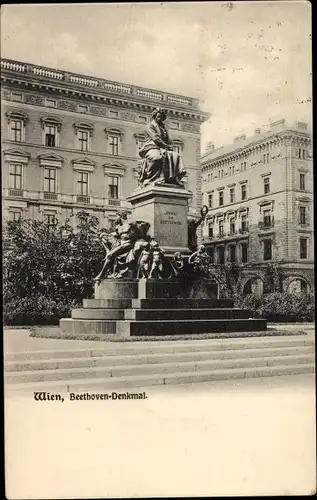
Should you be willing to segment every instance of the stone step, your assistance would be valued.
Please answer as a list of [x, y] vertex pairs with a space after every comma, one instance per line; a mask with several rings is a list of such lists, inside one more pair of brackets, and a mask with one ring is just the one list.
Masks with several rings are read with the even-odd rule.
[[102, 308], [123, 309], [130, 308], [153, 309], [163, 309], [202, 308], [233, 308], [233, 301], [230, 299], [188, 299], [166, 298], [136, 299], [83, 299], [83, 308]]
[[93, 320], [110, 319], [125, 320], [123, 319], [138, 320], [183, 320], [187, 319], [191, 320], [198, 319], [224, 319], [239, 318], [246, 319], [250, 317], [250, 313], [248, 310], [235, 308], [203, 309], [196, 308], [190, 309], [121, 309], [113, 309], [80, 308], [76, 309], [73, 309], [71, 315], [73, 319], [89, 319]]
[[44, 370], [33, 370], [18, 372], [10, 372], [5, 374], [5, 383], [17, 383], [80, 379], [103, 378], [131, 376], [142, 375], [165, 374], [201, 371], [207, 371], [223, 369], [248, 368], [257, 367], [302, 364], [314, 363], [314, 354], [298, 354], [296, 355], [289, 355], [235, 359], [222, 359], [199, 361], [191, 360], [187, 362], [162, 362], [128, 366], [122, 365], [116, 367], [106, 366], [104, 367], [96, 366], [88, 368], [67, 368]]
[[232, 359], [242, 359], [278, 356], [310, 355], [314, 353], [314, 346], [298, 346], [261, 348], [260, 345], [258, 348], [231, 350], [198, 351], [176, 352], [170, 352], [120, 353], [116, 355], [108, 355], [107, 351], [102, 354], [96, 353], [98, 355], [78, 358], [71, 357], [67, 358], [53, 358], [6, 361], [5, 366], [5, 373], [39, 370], [53, 370], [79, 368], [104, 367], [106, 366], [112, 368], [116, 366], [145, 365], [152, 365], [162, 363], [168, 363], [199, 362]]
[[314, 373], [315, 369], [315, 363], [298, 363], [291, 365], [261, 366], [246, 368], [223, 369], [208, 371], [198, 371], [182, 373], [144, 375], [120, 377], [113, 377], [106, 379], [102, 378], [74, 380], [73, 381], [65, 380], [39, 382], [15, 384], [8, 384], [4, 387], [7, 393], [22, 393], [38, 391], [73, 392], [113, 390], [114, 389], [131, 389], [135, 393], [140, 388], [146, 389], [147, 387], [161, 385], [186, 384], [233, 379], [264, 377], [291, 375], [309, 373]]
[[177, 353], [184, 353], [226, 351], [246, 351], [250, 349], [292, 348], [305, 346], [314, 349], [314, 338], [308, 338], [305, 334], [299, 335], [295, 332], [283, 337], [279, 331], [278, 336], [266, 337], [261, 335], [260, 337], [242, 338], [239, 332], [237, 338], [232, 337], [223, 339], [171, 340], [167, 342], [151, 341], [141, 342], [137, 341], [131, 342], [102, 342], [96, 343], [96, 347], [91, 348], [79, 348], [67, 347], [67, 341], [64, 349], [39, 350], [33, 351], [29, 350], [18, 352], [5, 352], [5, 362], [21, 361], [50, 360], [54, 359], [96, 357], [126, 355]]

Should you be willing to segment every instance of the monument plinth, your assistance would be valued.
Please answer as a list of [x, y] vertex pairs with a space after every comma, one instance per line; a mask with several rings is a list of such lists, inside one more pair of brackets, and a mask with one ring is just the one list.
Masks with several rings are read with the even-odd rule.
[[189, 254], [188, 241], [188, 228], [187, 224], [188, 212], [188, 201], [192, 196], [192, 192], [180, 187], [164, 184], [160, 185], [153, 185], [140, 189], [135, 190], [127, 199], [132, 205], [133, 209], [133, 216], [135, 220], [147, 220], [150, 224], [150, 228], [148, 234], [154, 239], [158, 241], [164, 252], [168, 255], [178, 252]]

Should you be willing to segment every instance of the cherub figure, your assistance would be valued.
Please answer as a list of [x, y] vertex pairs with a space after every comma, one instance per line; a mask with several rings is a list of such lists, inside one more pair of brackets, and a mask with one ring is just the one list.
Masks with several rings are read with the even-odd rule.
[[206, 249], [204, 245], [200, 245], [197, 251], [192, 254], [189, 258], [188, 263], [193, 266], [193, 270], [196, 272], [200, 272], [204, 274], [207, 274], [209, 265], [211, 263], [211, 259], [207, 252], [206, 253]]
[[184, 269], [184, 261], [182, 256], [180, 252], [175, 252], [173, 256], [173, 258], [171, 264], [173, 268], [175, 275], [177, 276], [181, 275]]
[[150, 245], [152, 252], [152, 264], [151, 269], [149, 274], [149, 278], [154, 278], [163, 279], [164, 264], [165, 256], [163, 251], [159, 246], [158, 242], [155, 240], [150, 241]]
[[138, 265], [138, 270], [137, 277], [140, 278], [147, 278], [149, 277], [150, 269], [150, 243], [148, 242], [144, 242], [142, 246], [143, 246], [143, 248], [140, 255]]

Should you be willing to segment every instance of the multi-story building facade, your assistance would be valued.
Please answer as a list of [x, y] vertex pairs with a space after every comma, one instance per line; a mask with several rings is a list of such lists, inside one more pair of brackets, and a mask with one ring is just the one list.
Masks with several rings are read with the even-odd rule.
[[144, 140], [143, 130], [154, 108], [161, 106], [168, 110], [168, 123], [176, 150], [182, 154], [188, 172], [187, 187], [194, 193], [189, 207], [192, 215], [198, 215], [201, 204], [200, 131], [200, 124], [208, 118], [209, 114], [201, 111], [197, 99], [44, 67], [11, 60], [1, 60], [2, 95], [2, 164], [3, 214], [4, 218], [28, 217], [52, 221], [56, 218], [62, 221], [72, 216], [76, 225], [76, 213], [85, 210], [97, 216], [101, 226], [107, 226], [114, 219], [117, 208], [130, 209], [125, 199], [137, 186], [137, 165], [140, 160], [138, 152]]
[[295, 126], [288, 126], [283, 119], [270, 124], [269, 129], [265, 131], [257, 129], [252, 137], [248, 138], [244, 135], [238, 136], [230, 146], [214, 149], [211, 142], [202, 158], [202, 183], [203, 203], [209, 207], [209, 213], [203, 231], [203, 240], [215, 263], [234, 262], [239, 264], [245, 275], [243, 283], [245, 290], [249, 290], [252, 280], [258, 284], [265, 283], [265, 273], [269, 263], [278, 262], [283, 276], [283, 286], [285, 290], [299, 285], [303, 288], [312, 289], [314, 285], [313, 268], [314, 245], [313, 230], [313, 185], [312, 140], [306, 124], [298, 121]]

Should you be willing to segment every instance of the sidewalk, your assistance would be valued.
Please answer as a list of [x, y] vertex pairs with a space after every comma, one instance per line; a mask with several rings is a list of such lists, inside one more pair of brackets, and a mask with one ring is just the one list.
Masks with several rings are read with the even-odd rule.
[[[25, 328], [4, 328], [4, 352], [15, 352], [39, 350], [62, 349], [70, 349], [96, 347], [104, 347], [108, 345], [114, 346], [112, 342], [102, 341], [95, 342], [97, 341], [58, 339], [51, 339], [30, 337], [31, 329]], [[269, 324], [267, 329], [288, 330], [292, 330], [296, 329], [308, 333], [309, 337], [314, 336], [314, 323], [296, 324]], [[43, 327], [43, 329], [49, 328], [51, 330], [59, 330], [58, 326], [52, 327]]]

